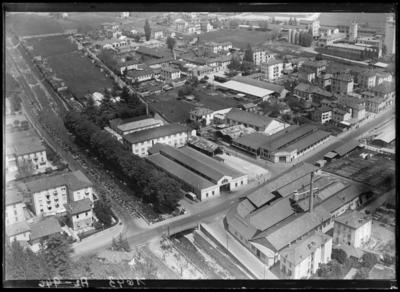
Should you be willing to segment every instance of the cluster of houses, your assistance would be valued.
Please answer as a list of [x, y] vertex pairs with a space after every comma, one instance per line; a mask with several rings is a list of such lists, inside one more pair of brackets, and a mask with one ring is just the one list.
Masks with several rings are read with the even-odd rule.
[[[60, 173], [51, 171], [57, 168], [47, 159], [48, 150], [37, 134], [33, 129], [14, 129], [8, 129], [6, 134], [5, 167], [6, 176], [5, 197], [5, 233], [9, 243], [15, 240], [34, 251], [38, 251], [41, 243], [45, 243], [49, 236], [59, 233], [68, 234], [76, 238], [78, 234], [93, 230], [93, 204], [94, 196], [93, 185], [81, 171]], [[8, 106], [6, 120], [11, 120], [27, 121], [22, 113], [13, 114], [9, 112]], [[67, 222], [64, 226], [59, 222]]]

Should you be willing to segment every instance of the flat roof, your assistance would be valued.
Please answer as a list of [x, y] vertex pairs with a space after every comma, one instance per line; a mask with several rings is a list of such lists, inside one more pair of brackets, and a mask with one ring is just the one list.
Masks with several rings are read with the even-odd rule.
[[[279, 85], [267, 82], [254, 79], [247, 76], [235, 76], [232, 80], [258, 87], [263, 88], [280, 94], [285, 90], [284, 86]], [[260, 72], [259, 74], [263, 76], [262, 72], [261, 74]]]
[[236, 91], [261, 98], [262, 98], [269, 95], [273, 93], [274, 91], [259, 87], [240, 82], [233, 80], [231, 80], [224, 83], [215, 82], [215, 85], [228, 89]]
[[183, 181], [194, 188], [199, 190], [211, 187], [216, 185], [205, 179], [199, 175], [191, 171], [177, 163], [160, 154], [157, 153], [144, 158], [153, 164], [174, 176], [179, 179]]
[[185, 132], [189, 131], [187, 127], [179, 124], [167, 124], [169, 125], [165, 125], [136, 132], [125, 135], [124, 138], [126, 141], [132, 144], [138, 144], [136, 143], [147, 141], [152, 139], [156, 139], [162, 137], [168, 136], [179, 133]]
[[159, 120], [152, 118], [148, 118], [146, 119], [140, 120], [118, 125], [117, 128], [121, 130], [122, 131], [127, 131], [135, 129], [137, 129], [150, 126], [159, 124], [162, 125], [162, 122]]

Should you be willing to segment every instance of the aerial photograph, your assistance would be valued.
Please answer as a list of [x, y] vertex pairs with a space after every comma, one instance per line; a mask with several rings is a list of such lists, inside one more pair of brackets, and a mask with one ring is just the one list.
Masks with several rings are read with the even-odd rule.
[[127, 6], [125, 11], [60, 11], [53, 9], [28, 9], [34, 6], [3, 5], [3, 285], [9, 287], [27, 286], [47, 288], [74, 287], [145, 288], [155, 285], [159, 288], [210, 285], [226, 279], [226, 288], [237, 280], [244, 281], [242, 287], [256, 283], [265, 287], [294, 280], [322, 283], [314, 280], [377, 280], [397, 287], [396, 218], [396, 133], [395, 129], [396, 41], [396, 14], [394, 10], [378, 12], [317, 12], [235, 11], [186, 11], [150, 11]]

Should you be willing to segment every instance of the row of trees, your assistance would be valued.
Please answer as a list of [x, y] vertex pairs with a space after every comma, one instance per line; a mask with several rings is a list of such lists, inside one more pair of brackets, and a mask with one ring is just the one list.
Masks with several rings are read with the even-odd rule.
[[54, 277], [67, 278], [71, 276], [72, 270], [71, 259], [70, 255], [72, 251], [64, 235], [56, 234], [49, 237], [46, 246], [42, 244], [39, 252], [35, 253], [29, 249], [24, 249], [18, 241], [13, 241], [11, 244], [7, 242], [5, 248], [5, 258], [6, 278], [11, 280], [50, 279]]
[[312, 43], [313, 39], [312, 34], [309, 32], [300, 32], [299, 37], [299, 45], [306, 47], [310, 47]]
[[[115, 88], [111, 90], [104, 89], [104, 98], [100, 106], [97, 107], [92, 99], [89, 99], [87, 105], [84, 110], [84, 114], [92, 121], [97, 125], [102, 128], [106, 126], [110, 120], [117, 118], [121, 118], [121, 119], [139, 116], [145, 114], [146, 110], [145, 106], [135, 94], [130, 94], [128, 88], [125, 87], [121, 90]], [[112, 101], [112, 96], [116, 96], [117, 94], [120, 98], [120, 102]]]
[[64, 120], [66, 128], [73, 133], [77, 137], [77, 141], [89, 147], [91, 151], [95, 154], [119, 175], [123, 177], [131, 189], [133, 194], [145, 201], [153, 204], [154, 208], [157, 212], [170, 212], [174, 210], [182, 196], [179, 183], [162, 172], [157, 170], [153, 166], [124, 148], [123, 145], [113, 138], [107, 132], [103, 131], [86, 116], [85, 113], [81, 113], [72, 111], [67, 114]]

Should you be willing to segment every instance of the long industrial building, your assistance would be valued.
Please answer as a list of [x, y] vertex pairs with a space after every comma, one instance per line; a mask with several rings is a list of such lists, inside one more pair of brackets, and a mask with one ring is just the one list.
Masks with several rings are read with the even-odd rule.
[[185, 189], [189, 190], [195, 193], [199, 200], [204, 200], [219, 196], [221, 191], [234, 191], [246, 185], [248, 181], [248, 176], [202, 153], [189, 147], [174, 148], [165, 144], [157, 144], [149, 150], [150, 155], [145, 159], [157, 167], [179, 180], [184, 184]]
[[296, 125], [292, 125], [272, 135], [268, 136], [257, 133], [255, 133], [243, 136], [233, 141], [232, 145], [242, 150], [251, 154], [276, 163], [278, 162], [285, 163], [291, 162], [324, 142], [330, 137], [329, 133], [318, 129], [316, 126], [310, 125], [304, 125], [300, 127]]
[[[269, 267], [280, 261], [282, 251], [304, 238], [316, 232], [326, 232], [333, 228], [334, 219], [342, 214], [347, 210], [354, 209], [359, 205], [360, 195], [368, 191], [366, 187], [359, 185], [346, 185], [323, 176], [317, 176], [315, 172], [317, 168], [309, 163], [299, 163], [271, 181], [265, 184], [250, 194], [243, 200], [233, 206], [228, 212], [226, 216], [227, 229], [234, 237], [251, 251], [261, 261]], [[309, 196], [312, 188], [313, 196]]]

